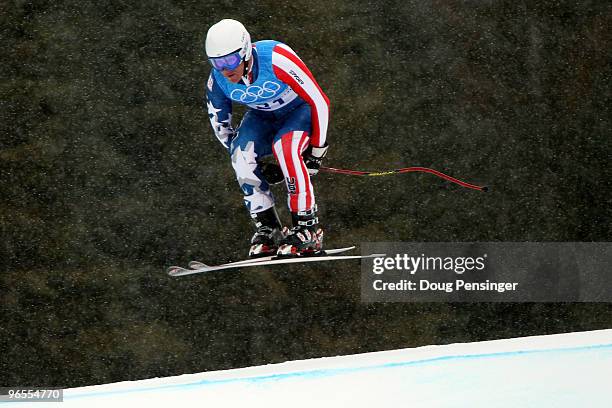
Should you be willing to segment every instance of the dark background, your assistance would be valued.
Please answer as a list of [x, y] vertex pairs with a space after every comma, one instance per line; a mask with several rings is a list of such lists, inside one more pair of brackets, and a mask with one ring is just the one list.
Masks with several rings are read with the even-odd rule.
[[[612, 304], [363, 304], [360, 299], [358, 262], [250, 269], [181, 278], [168, 278], [163, 269], [195, 259], [216, 263], [244, 258], [252, 230], [228, 157], [212, 132], [202, 102], [209, 67], [203, 55], [203, 38], [209, 26], [227, 16], [244, 22], [254, 39], [277, 39], [290, 45], [308, 65], [332, 102], [327, 165], [372, 170], [418, 165], [432, 167], [471, 182], [489, 184], [494, 189], [487, 194], [450, 185], [430, 175], [411, 174], [373, 178], [320, 174], [314, 182], [329, 248], [371, 241], [609, 241], [612, 225], [610, 60], [612, 15], [608, 1], [311, 1], [307, 2], [173, 1], [10, 1], [1, 3], [0, 108], [0, 385], [76, 386], [387, 349], [612, 327]], [[287, 221], [283, 188], [276, 191]]]

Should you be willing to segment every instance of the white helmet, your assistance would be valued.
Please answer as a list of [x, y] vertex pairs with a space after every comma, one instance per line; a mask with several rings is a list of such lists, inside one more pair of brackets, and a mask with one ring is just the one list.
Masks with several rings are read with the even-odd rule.
[[232, 19], [224, 19], [210, 27], [207, 34], [205, 44], [206, 53], [209, 58], [214, 58], [224, 56], [239, 50], [240, 56], [246, 61], [250, 60], [252, 53], [252, 49], [250, 35], [242, 23]]

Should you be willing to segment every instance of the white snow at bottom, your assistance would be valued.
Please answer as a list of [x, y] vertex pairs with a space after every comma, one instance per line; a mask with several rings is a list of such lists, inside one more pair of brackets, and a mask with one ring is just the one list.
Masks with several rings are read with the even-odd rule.
[[[66, 390], [62, 407], [136, 407], [138, 403], [149, 406], [200, 407], [335, 407], [412, 407], [417, 408], [470, 407], [501, 407], [612, 408], [612, 330], [596, 331], [415, 348], [290, 362], [263, 366], [85, 387]], [[39, 408], [50, 404], [36, 403], [32, 407]]]

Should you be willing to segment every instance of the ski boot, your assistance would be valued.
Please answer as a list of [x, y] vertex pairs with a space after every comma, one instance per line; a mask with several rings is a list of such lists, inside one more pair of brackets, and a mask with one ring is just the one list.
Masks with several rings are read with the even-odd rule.
[[249, 257], [253, 258], [276, 255], [279, 241], [284, 237], [281, 231], [281, 224], [277, 213], [274, 207], [268, 209], [251, 215], [255, 225], [256, 231], [251, 239], [251, 246], [249, 252]]
[[316, 207], [310, 210], [300, 211], [292, 214], [292, 219], [293, 227], [289, 230], [286, 229], [283, 231], [285, 236], [281, 241], [278, 248], [277, 255], [293, 257], [302, 256], [312, 256], [322, 254], [322, 249], [323, 231], [318, 225], [318, 219], [316, 216]]

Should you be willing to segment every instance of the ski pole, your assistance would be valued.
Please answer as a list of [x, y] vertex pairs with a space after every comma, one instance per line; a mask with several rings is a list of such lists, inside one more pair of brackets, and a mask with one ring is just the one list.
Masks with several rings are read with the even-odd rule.
[[424, 167], [412, 167], [382, 171], [365, 171], [341, 169], [321, 166], [319, 171], [330, 173], [350, 175], [361, 176], [384, 176], [393, 174], [397, 174], [413, 172], [422, 172], [432, 174], [451, 182], [466, 188], [487, 192], [489, 187], [485, 186], [480, 186], [468, 183], [457, 179], [436, 170]]

